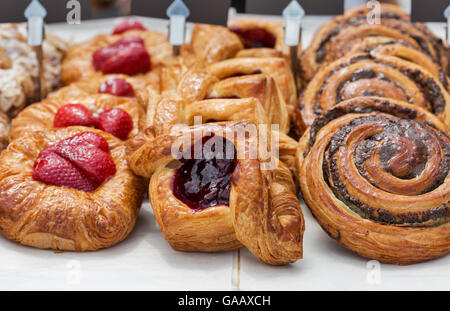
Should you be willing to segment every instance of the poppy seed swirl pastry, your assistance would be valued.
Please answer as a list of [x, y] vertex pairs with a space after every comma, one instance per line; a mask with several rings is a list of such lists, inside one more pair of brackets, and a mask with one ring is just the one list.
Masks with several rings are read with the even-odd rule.
[[447, 254], [450, 250], [450, 216], [449, 211], [450, 189], [450, 147], [449, 128], [436, 117], [422, 108], [399, 101], [376, 97], [358, 97], [341, 103], [318, 117], [300, 140], [297, 152], [297, 162], [302, 193], [306, 203], [324, 230], [334, 239], [359, 255], [384, 262], [405, 265], [429, 260]]
[[450, 96], [436, 77], [419, 66], [392, 56], [369, 54], [354, 54], [340, 59], [322, 68], [314, 77], [303, 92], [297, 112], [297, 127], [301, 133], [313, 123], [314, 119], [327, 110], [344, 100], [360, 96], [375, 96], [404, 101], [428, 110], [443, 120], [446, 124], [450, 124]]
[[70, 127], [61, 129], [28, 133], [12, 142], [0, 155], [0, 190], [2, 194], [0, 201], [0, 231], [7, 238], [22, 244], [39, 248], [72, 251], [88, 251], [109, 247], [123, 240], [133, 229], [144, 192], [143, 181], [129, 169], [126, 159], [126, 148], [122, 141], [105, 132], [84, 127]]
[[368, 37], [388, 37], [395, 41], [402, 41], [407, 43], [431, 57], [437, 64], [447, 72], [447, 67], [448, 61], [445, 55], [445, 49], [442, 41], [433, 34], [424, 24], [416, 23], [412, 23], [409, 16], [398, 7], [394, 5], [382, 4], [379, 24], [376, 22], [370, 23], [371, 10], [364, 5], [346, 11], [344, 15], [338, 16], [323, 25], [315, 35], [310, 45], [301, 55], [301, 65], [303, 72], [303, 77], [305, 81], [309, 81], [319, 69], [323, 65], [333, 61], [349, 53], [354, 45], [356, 45]]
[[[131, 153], [128, 159], [131, 168], [139, 175], [150, 178], [149, 197], [154, 213], [164, 237], [174, 249], [184, 251], [200, 251], [209, 252], [230, 250], [245, 246], [263, 262], [274, 265], [280, 265], [294, 262], [302, 257], [302, 238], [304, 230], [304, 222], [299, 202], [295, 194], [295, 186], [289, 170], [279, 160], [263, 155], [262, 150], [270, 149], [271, 139], [264, 147], [258, 128], [249, 121], [211, 123], [190, 127], [184, 126], [174, 127], [169, 133], [142, 140], [142, 144]], [[248, 131], [249, 127], [255, 128], [255, 132]], [[264, 168], [269, 162], [275, 165]]]
[[46, 131], [55, 128], [59, 128], [71, 126], [87, 126], [100, 129], [109, 133], [123, 140], [137, 134], [144, 125], [145, 111], [135, 98], [114, 96], [107, 94], [98, 94], [73, 97], [59, 97], [53, 96], [46, 99], [41, 102], [33, 104], [24, 109], [12, 122], [9, 139], [11, 141], [23, 136], [27, 133], [35, 131]]
[[112, 74], [122, 74], [145, 80], [156, 69], [170, 59], [172, 52], [172, 48], [167, 39], [166, 35], [157, 32], [139, 29], [130, 29], [130, 30], [114, 34], [105, 34], [99, 35], [88, 41], [74, 45], [69, 49], [62, 65], [62, 80], [64, 84], [69, 84], [80, 80]]

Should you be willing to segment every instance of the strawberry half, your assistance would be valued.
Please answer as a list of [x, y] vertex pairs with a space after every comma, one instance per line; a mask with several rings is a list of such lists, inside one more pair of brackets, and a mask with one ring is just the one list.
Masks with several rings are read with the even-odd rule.
[[53, 126], [57, 128], [64, 127], [79, 125], [82, 126], [91, 126], [95, 125], [95, 120], [92, 116], [88, 109], [84, 106], [80, 104], [68, 104], [59, 108], [56, 113], [54, 119]]
[[129, 20], [126, 20], [117, 25], [114, 29], [113, 34], [120, 34], [127, 31], [132, 30], [146, 30], [146, 29], [143, 24], [138, 21], [131, 19], [127, 19]]
[[116, 168], [114, 162], [109, 154], [109, 147], [106, 141], [101, 135], [91, 132], [84, 132], [61, 141], [42, 150], [34, 164], [33, 179], [49, 184], [64, 187], [69, 187], [88, 192], [92, 192], [116, 172]]
[[132, 85], [125, 80], [124, 79], [116, 78], [111, 78], [106, 81], [101, 85], [99, 89], [99, 93], [105, 94], [109, 94], [117, 96], [128, 97], [134, 97], [135, 94]]
[[103, 112], [99, 114], [97, 122], [98, 122], [98, 128], [115, 136], [123, 140], [127, 139], [129, 134], [133, 128], [133, 120], [127, 112], [120, 108], [113, 108]]

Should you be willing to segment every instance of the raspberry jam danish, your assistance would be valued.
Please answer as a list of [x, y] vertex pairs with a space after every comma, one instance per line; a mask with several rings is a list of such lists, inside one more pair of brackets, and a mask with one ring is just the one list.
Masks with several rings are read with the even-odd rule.
[[428, 260], [447, 254], [450, 250], [450, 147], [449, 128], [436, 117], [423, 108], [400, 101], [376, 97], [359, 97], [342, 102], [319, 117], [301, 138], [297, 152], [297, 161], [303, 198], [322, 227], [332, 238], [362, 256], [384, 262], [406, 265]]
[[392, 56], [371, 54], [355, 54], [340, 59], [322, 68], [309, 83], [301, 97], [297, 117], [297, 126], [300, 133], [313, 123], [314, 119], [327, 110], [344, 100], [360, 96], [375, 96], [404, 101], [426, 109], [438, 116], [445, 124], [450, 124], [450, 97], [446, 90], [436, 77], [421, 67], [410, 62]]
[[[248, 126], [256, 126], [249, 122], [222, 122], [190, 127], [183, 126], [175, 127], [167, 134], [163, 134], [143, 141], [129, 156], [130, 167], [139, 175], [150, 178], [149, 196], [156, 219], [165, 238], [174, 249], [184, 251], [198, 251], [209, 252], [230, 250], [245, 246], [263, 262], [274, 265], [280, 265], [294, 262], [302, 257], [302, 238], [304, 230], [304, 222], [299, 202], [295, 194], [295, 186], [289, 170], [276, 158], [267, 158], [261, 151], [265, 148], [259, 135], [245, 134]], [[268, 161], [275, 165], [264, 168]], [[245, 139], [238, 139], [240, 134], [244, 135]], [[270, 148], [270, 138], [266, 147]]]
[[125, 156], [125, 147], [122, 141], [107, 133], [98, 130], [81, 127], [70, 127], [61, 129], [28, 133], [12, 142], [0, 156], [0, 190], [2, 194], [0, 201], [0, 232], [9, 239], [22, 244], [39, 248], [72, 251], [84, 251], [95, 250], [112, 246], [126, 238], [133, 228], [143, 196], [143, 181], [129, 169]]
[[97, 128], [109, 133], [124, 141], [132, 136], [137, 134], [144, 125], [144, 117], [145, 111], [138, 103], [136, 99], [124, 96], [115, 96], [107, 94], [99, 94], [94, 95], [71, 97], [58, 97], [52, 96], [39, 103], [32, 104], [26, 108], [13, 120], [9, 136], [10, 142], [30, 132], [37, 131], [46, 131], [55, 128], [61, 128], [71, 126], [83, 126]]

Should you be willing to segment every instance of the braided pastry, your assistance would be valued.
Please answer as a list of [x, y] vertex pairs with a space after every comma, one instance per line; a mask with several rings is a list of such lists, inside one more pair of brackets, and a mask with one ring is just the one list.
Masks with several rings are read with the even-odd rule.
[[448, 61], [445, 55], [445, 50], [441, 40], [431, 33], [431, 32], [425, 25], [417, 23], [410, 22], [410, 17], [395, 5], [382, 4], [381, 8], [380, 23], [368, 23], [368, 17], [369, 9], [364, 5], [347, 11], [344, 15], [336, 17], [322, 26], [314, 37], [310, 45], [301, 55], [301, 65], [303, 72], [304, 80], [309, 81], [319, 69], [321, 65], [331, 62], [349, 53], [354, 45], [359, 43], [369, 36], [374, 37], [380, 36], [384, 37], [388, 37], [395, 41], [403, 41], [426, 54], [442, 68], [446, 71], [447, 67]]
[[450, 250], [449, 202], [450, 198], [450, 147], [449, 128], [436, 117], [422, 108], [399, 101], [375, 97], [358, 97], [341, 103], [317, 118], [301, 139], [297, 151], [297, 162], [302, 192], [305, 201], [324, 230], [341, 244], [362, 256], [389, 263], [410, 264], [432, 259], [447, 254]]
[[[304, 222], [300, 206], [295, 194], [295, 185], [288, 169], [277, 159], [263, 154], [263, 150], [271, 150], [271, 138], [267, 138], [267, 145], [263, 144], [260, 128], [249, 122], [233, 122], [211, 123], [193, 127], [174, 127], [169, 133], [142, 140], [140, 147], [134, 148], [128, 159], [131, 168], [138, 174], [147, 178], [151, 177], [149, 188], [149, 196], [156, 219], [165, 238], [174, 249], [185, 251], [219, 251], [235, 249], [244, 245], [261, 260], [269, 264], [278, 265], [290, 263], [302, 258], [302, 237], [304, 230]], [[276, 166], [263, 168], [269, 162]], [[249, 127], [255, 130], [249, 132]]]
[[[147, 108], [147, 126], [167, 127], [174, 124], [181, 123], [190, 125], [194, 124], [194, 116], [201, 116], [201, 122], [215, 121], [250, 120], [256, 123], [277, 124], [280, 132], [287, 133], [289, 129], [289, 121], [287, 109], [282, 95], [274, 78], [262, 73], [245, 75], [245, 69], [242, 75], [235, 76], [232, 71], [231, 77], [220, 76], [221, 72], [214, 67], [210, 69], [195, 65], [189, 69], [184, 69], [177, 66], [162, 69], [161, 86], [161, 95], [156, 94], [151, 88], [140, 94], [140, 99]], [[263, 66], [268, 72], [273, 60], [278, 63], [277, 59], [268, 59]]]
[[392, 56], [372, 54], [355, 54], [338, 60], [322, 68], [309, 83], [301, 97], [298, 111], [297, 126], [300, 133], [313, 123], [315, 118], [341, 101], [355, 97], [371, 95], [405, 101], [428, 110], [440, 117], [446, 124], [450, 124], [450, 96], [437, 78], [421, 67]]
[[[39, 103], [32, 104], [19, 113], [17, 117], [13, 119], [9, 136], [9, 140], [11, 141], [24, 136], [28, 133], [36, 131], [47, 131], [56, 127], [62, 127], [78, 125], [89, 126], [101, 128], [122, 139], [136, 135], [144, 125], [145, 110], [139, 104], [135, 98], [119, 97], [106, 94], [99, 94], [95, 95], [90, 95], [71, 97], [60, 97], [52, 96]], [[102, 113], [107, 113], [114, 110], [120, 109], [124, 115], [123, 119], [128, 119], [131, 124], [129, 129], [126, 133], [122, 133], [123, 127], [127, 125], [119, 118], [114, 119], [114, 116], [106, 115], [108, 119], [104, 121], [106, 125], [102, 128], [100, 123], [102, 123]]]
[[132, 173], [128, 166], [125, 156], [126, 149], [122, 141], [104, 132], [83, 127], [69, 127], [61, 129], [28, 133], [12, 142], [0, 155], [0, 190], [2, 194], [0, 201], [0, 230], [7, 238], [29, 246], [59, 250], [81, 251], [94, 250], [111, 246], [123, 240], [133, 229], [145, 189], [143, 180]]

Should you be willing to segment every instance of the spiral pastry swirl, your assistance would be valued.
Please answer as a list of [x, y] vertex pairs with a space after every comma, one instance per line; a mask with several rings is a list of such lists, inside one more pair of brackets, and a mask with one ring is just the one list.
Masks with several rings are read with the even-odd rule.
[[349, 53], [354, 45], [359, 43], [368, 37], [388, 37], [396, 41], [403, 41], [420, 50], [429, 56], [441, 67], [447, 69], [448, 60], [445, 55], [445, 49], [442, 41], [433, 34], [424, 24], [416, 23], [412, 23], [408, 15], [396, 6], [384, 4], [381, 6], [380, 21], [373, 23], [369, 22], [371, 14], [369, 9], [365, 5], [346, 11], [344, 15], [338, 16], [321, 27], [314, 37], [310, 45], [301, 56], [301, 62], [304, 80], [309, 81], [319, 69], [323, 65], [333, 61]]
[[426, 70], [419, 66], [392, 56], [372, 54], [354, 54], [336, 61], [322, 68], [310, 82], [301, 97], [299, 106], [297, 110], [297, 126], [300, 134], [312, 124], [315, 118], [342, 101], [359, 96], [375, 96], [404, 101], [428, 110], [443, 120], [446, 124], [450, 124], [450, 96], [438, 79]]
[[450, 174], [450, 147], [449, 128], [426, 110], [403, 102], [376, 97], [359, 97], [341, 103], [318, 118], [301, 139], [297, 152], [297, 162], [301, 187], [305, 201], [325, 231], [343, 245], [362, 256], [389, 263], [410, 264], [432, 259], [447, 254], [450, 250]]

